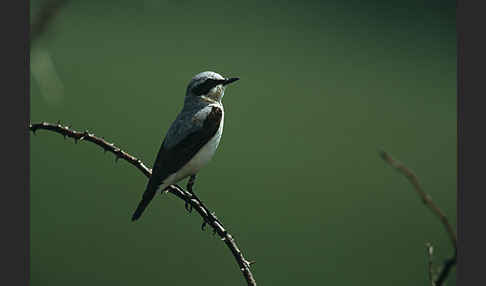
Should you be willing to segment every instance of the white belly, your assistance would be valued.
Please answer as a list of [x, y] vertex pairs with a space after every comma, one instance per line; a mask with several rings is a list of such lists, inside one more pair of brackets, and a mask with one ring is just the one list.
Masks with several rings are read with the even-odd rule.
[[178, 171], [170, 175], [164, 182], [159, 189], [165, 189], [168, 185], [177, 183], [179, 181], [191, 175], [195, 174], [204, 166], [211, 161], [219, 144], [223, 130], [224, 120], [224, 114], [220, 124], [220, 125], [216, 133], [210, 141], [208, 141], [192, 159]]

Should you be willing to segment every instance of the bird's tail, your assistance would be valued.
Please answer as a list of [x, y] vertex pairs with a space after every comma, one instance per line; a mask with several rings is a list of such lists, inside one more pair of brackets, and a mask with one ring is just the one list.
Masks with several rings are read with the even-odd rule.
[[145, 209], [154, 197], [156, 193], [155, 191], [151, 191], [147, 190], [144, 194], [142, 200], [141, 200], [132, 216], [132, 221], [139, 219]]

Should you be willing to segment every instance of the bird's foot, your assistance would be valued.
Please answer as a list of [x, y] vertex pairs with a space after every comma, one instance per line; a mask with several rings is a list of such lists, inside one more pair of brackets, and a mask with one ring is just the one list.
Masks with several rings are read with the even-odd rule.
[[214, 224], [215, 224], [216, 221], [218, 221], [218, 218], [216, 217], [214, 212], [210, 212], [208, 216], [207, 217], [203, 219], [203, 222], [201, 226], [201, 230], [204, 231], [207, 224], [211, 225], [213, 229], [213, 234], [214, 236], [217, 232], [217, 230]]
[[190, 198], [186, 200], [185, 203], [185, 209], [190, 213], [191, 213], [193, 208], [191, 203], [189, 202]]
[[195, 184], [196, 175], [191, 175], [188, 181], [187, 188], [188, 192], [191, 192], [189, 193], [194, 194], [193, 190], [194, 182]]

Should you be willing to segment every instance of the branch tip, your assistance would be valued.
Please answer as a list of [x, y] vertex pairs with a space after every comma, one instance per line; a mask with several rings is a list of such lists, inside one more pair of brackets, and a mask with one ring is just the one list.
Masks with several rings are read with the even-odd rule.
[[457, 236], [452, 226], [443, 211], [433, 202], [431, 197], [422, 188], [417, 177], [413, 171], [408, 168], [402, 163], [394, 159], [385, 151], [382, 151], [382, 157], [386, 162], [400, 172], [408, 179], [423, 202], [429, 209], [432, 212], [440, 219], [451, 241], [454, 251], [454, 255], [445, 261], [437, 279], [433, 277], [432, 265], [431, 258], [432, 260], [433, 248], [430, 242], [426, 244], [429, 261], [429, 275], [433, 286], [441, 286], [447, 277], [452, 267], [456, 265], [457, 249]]
[[383, 147], [379, 147], [378, 150], [379, 155], [382, 159], [386, 160], [387, 153], [386, 152]]

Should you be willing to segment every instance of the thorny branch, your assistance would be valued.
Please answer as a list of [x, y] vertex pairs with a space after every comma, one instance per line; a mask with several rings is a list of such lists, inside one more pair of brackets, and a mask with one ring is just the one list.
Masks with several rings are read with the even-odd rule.
[[[411, 183], [423, 202], [441, 221], [448, 234], [455, 252], [452, 257], [446, 260], [437, 278], [438, 279], [432, 278], [432, 285], [439, 286], [443, 285], [452, 268], [457, 263], [457, 236], [452, 226], [442, 210], [433, 202], [431, 198], [422, 188], [416, 175], [402, 163], [394, 159], [385, 151], [381, 151], [380, 154], [384, 161], [406, 176]], [[429, 259], [431, 259], [431, 246], [428, 246]], [[429, 276], [433, 276], [430, 263], [429, 265]]]
[[[202, 202], [196, 195], [189, 192], [177, 185], [171, 185], [165, 190], [183, 200], [196, 210], [203, 219], [202, 230], [208, 223], [213, 229], [213, 234], [217, 233], [221, 239], [225, 243], [232, 253], [235, 258], [240, 269], [246, 281], [249, 286], [255, 286], [256, 282], [250, 270], [250, 266], [253, 262], [246, 260], [237, 245], [234, 239], [223, 226], [221, 222]], [[150, 177], [152, 170], [145, 165], [142, 161], [117, 147], [112, 143], [107, 142], [105, 139], [98, 137], [88, 131], [81, 132], [73, 130], [70, 127], [61, 125], [60, 122], [53, 124], [45, 122], [30, 124], [29, 128], [34, 134], [38, 130], [48, 130], [63, 135], [64, 137], [73, 138], [76, 143], [83, 140], [93, 143], [101, 147], [105, 152], [108, 151], [112, 153], [116, 156], [116, 160], [122, 159], [130, 163], [142, 172], [145, 176]]]

